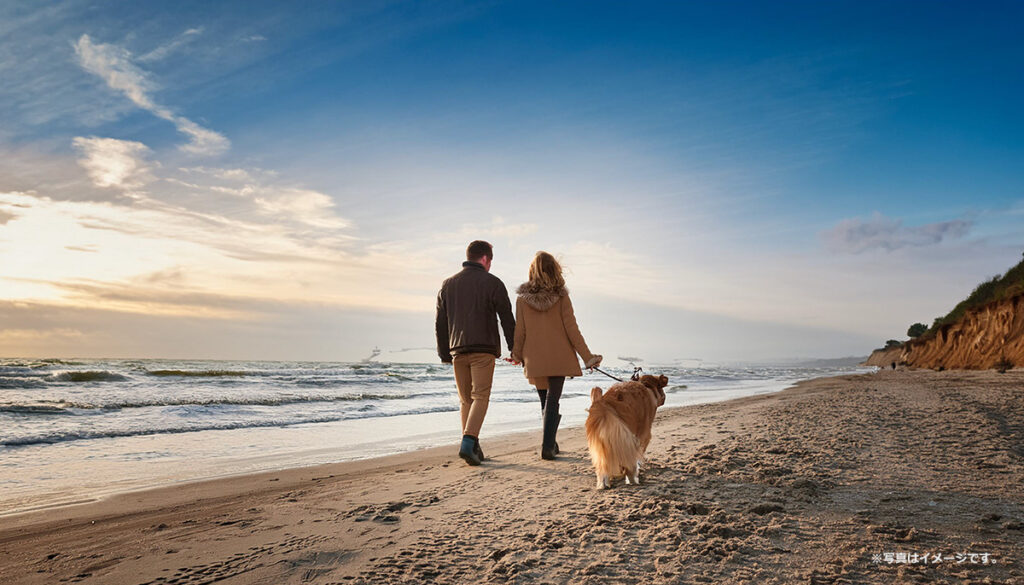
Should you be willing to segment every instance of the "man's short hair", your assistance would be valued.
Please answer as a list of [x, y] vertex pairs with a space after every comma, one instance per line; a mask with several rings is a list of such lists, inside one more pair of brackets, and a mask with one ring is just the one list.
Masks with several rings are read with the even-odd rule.
[[493, 249], [491, 244], [485, 241], [477, 240], [470, 243], [466, 251], [467, 261], [476, 261], [486, 256], [489, 260], [493, 260]]

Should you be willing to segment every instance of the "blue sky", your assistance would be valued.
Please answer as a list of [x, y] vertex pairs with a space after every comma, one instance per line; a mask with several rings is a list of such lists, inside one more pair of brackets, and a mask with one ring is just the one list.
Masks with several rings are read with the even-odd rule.
[[944, 314], [977, 283], [1019, 261], [1024, 236], [1023, 45], [1018, 31], [1024, 7], [1014, 2], [914, 2], [516, 3], [400, 2], [318, 3], [120, 3], [9, 3], [0, 8], [0, 241], [0, 252], [21, 259], [0, 271], [0, 306], [8, 328], [0, 333], [0, 352], [9, 355], [60, 355], [351, 359], [375, 345], [393, 349], [429, 346], [432, 301], [440, 280], [457, 268], [466, 241], [482, 236], [497, 245], [495, 272], [513, 289], [538, 248], [561, 255], [585, 333], [605, 355], [645, 355], [661, 361], [698, 356], [712, 361], [863, 354], [911, 324]]

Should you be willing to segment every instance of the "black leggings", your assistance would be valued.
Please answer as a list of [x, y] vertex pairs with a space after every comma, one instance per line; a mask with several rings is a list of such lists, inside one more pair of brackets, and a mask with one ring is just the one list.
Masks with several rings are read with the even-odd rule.
[[565, 380], [565, 376], [553, 376], [548, 378], [548, 384], [549, 386], [547, 390], [537, 390], [540, 397], [542, 410], [546, 410], [548, 404], [552, 404], [552, 409], [557, 412]]

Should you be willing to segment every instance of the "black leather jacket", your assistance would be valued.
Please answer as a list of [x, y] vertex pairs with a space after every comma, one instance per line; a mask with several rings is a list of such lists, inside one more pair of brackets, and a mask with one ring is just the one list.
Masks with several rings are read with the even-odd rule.
[[437, 297], [437, 309], [435, 325], [438, 353], [442, 362], [450, 363], [454, 355], [462, 353], [489, 353], [498, 358], [501, 354], [501, 341], [498, 330], [496, 315], [500, 319], [506, 342], [511, 351], [513, 343], [515, 321], [507, 289], [500, 279], [488, 272], [481, 264], [474, 262], [463, 262], [463, 270], [444, 281]]

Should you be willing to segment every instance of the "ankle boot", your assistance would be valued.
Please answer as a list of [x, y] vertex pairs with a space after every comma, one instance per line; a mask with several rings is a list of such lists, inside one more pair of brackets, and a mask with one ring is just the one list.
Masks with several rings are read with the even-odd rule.
[[541, 454], [542, 459], [549, 460], [554, 460], [556, 455], [555, 446], [555, 439], [560, 418], [557, 405], [552, 408], [548, 408], [544, 414], [543, 436]]
[[479, 439], [475, 440], [474, 452], [481, 461], [485, 460], [484, 454], [480, 445]]
[[468, 464], [472, 466], [480, 465], [482, 460], [477, 454], [475, 450], [476, 446], [476, 438], [469, 435], [464, 435], [460, 447], [459, 456]]

